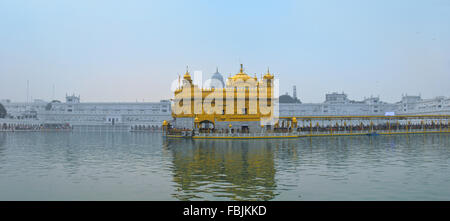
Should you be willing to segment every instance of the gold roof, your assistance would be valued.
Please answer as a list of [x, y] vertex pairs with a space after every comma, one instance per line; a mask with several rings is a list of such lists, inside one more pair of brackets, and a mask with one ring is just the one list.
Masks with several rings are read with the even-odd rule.
[[244, 81], [245, 81], [252, 78], [253, 77], [251, 77], [245, 73], [244, 73], [243, 69], [243, 65], [241, 64], [240, 72], [234, 76], [229, 78], [235, 81], [239, 79], [240, 79]]
[[188, 67], [186, 67], [186, 72], [184, 76], [182, 77], [185, 79], [189, 81], [190, 82], [191, 82], [191, 78], [190, 74], [188, 70]]
[[270, 71], [268, 67], [267, 73], [264, 75], [264, 79], [273, 79], [274, 77], [274, 76], [270, 74]]

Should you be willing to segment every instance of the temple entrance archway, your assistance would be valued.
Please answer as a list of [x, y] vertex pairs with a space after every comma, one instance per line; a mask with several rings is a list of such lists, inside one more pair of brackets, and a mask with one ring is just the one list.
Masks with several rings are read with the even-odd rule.
[[214, 123], [208, 120], [203, 120], [205, 121], [202, 121], [199, 123], [200, 127], [200, 129], [214, 129], [215, 126]]

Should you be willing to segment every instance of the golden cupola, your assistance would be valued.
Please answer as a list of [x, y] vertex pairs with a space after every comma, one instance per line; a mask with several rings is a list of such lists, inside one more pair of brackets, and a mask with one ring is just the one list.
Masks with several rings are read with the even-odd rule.
[[186, 72], [184, 76], [183, 75], [183, 79], [189, 82], [190, 83], [192, 83], [192, 80], [190, 74], [188, 70], [188, 66], [186, 69]]
[[241, 64], [240, 72], [239, 73], [232, 77], [229, 78], [234, 81], [240, 80], [245, 81], [249, 79], [252, 79], [252, 77], [251, 77], [245, 73], [244, 74], [243, 68], [243, 64]]
[[269, 67], [267, 71], [267, 72], [264, 76], [263, 78], [269, 80], [275, 79], [274, 78], [274, 77], [270, 72]]

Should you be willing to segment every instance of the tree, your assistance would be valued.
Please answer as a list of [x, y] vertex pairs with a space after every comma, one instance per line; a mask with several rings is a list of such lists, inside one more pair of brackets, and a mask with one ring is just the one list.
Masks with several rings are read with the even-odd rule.
[[49, 111], [50, 110], [51, 110], [53, 102], [54, 103], [62, 103], [58, 100], [54, 100], [52, 101], [46, 105], [45, 110]]
[[0, 118], [5, 118], [7, 114], [7, 112], [4, 106], [2, 106], [4, 105], [0, 103]]
[[52, 106], [52, 103], [48, 103], [45, 108], [46, 112], [47, 111], [51, 110]]

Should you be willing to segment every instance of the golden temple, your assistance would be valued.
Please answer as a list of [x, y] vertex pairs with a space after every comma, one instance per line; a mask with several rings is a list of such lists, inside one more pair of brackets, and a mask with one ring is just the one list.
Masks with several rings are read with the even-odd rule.
[[192, 129], [192, 127], [199, 129], [228, 129], [244, 131], [248, 131], [253, 128], [260, 128], [263, 121], [269, 119], [274, 116], [273, 105], [273, 81], [274, 77], [269, 71], [260, 79], [248, 75], [241, 64], [240, 72], [229, 78], [224, 88], [201, 88], [193, 82], [188, 69], [183, 78], [183, 83], [175, 92], [174, 104], [172, 108], [173, 125], [179, 128]]

